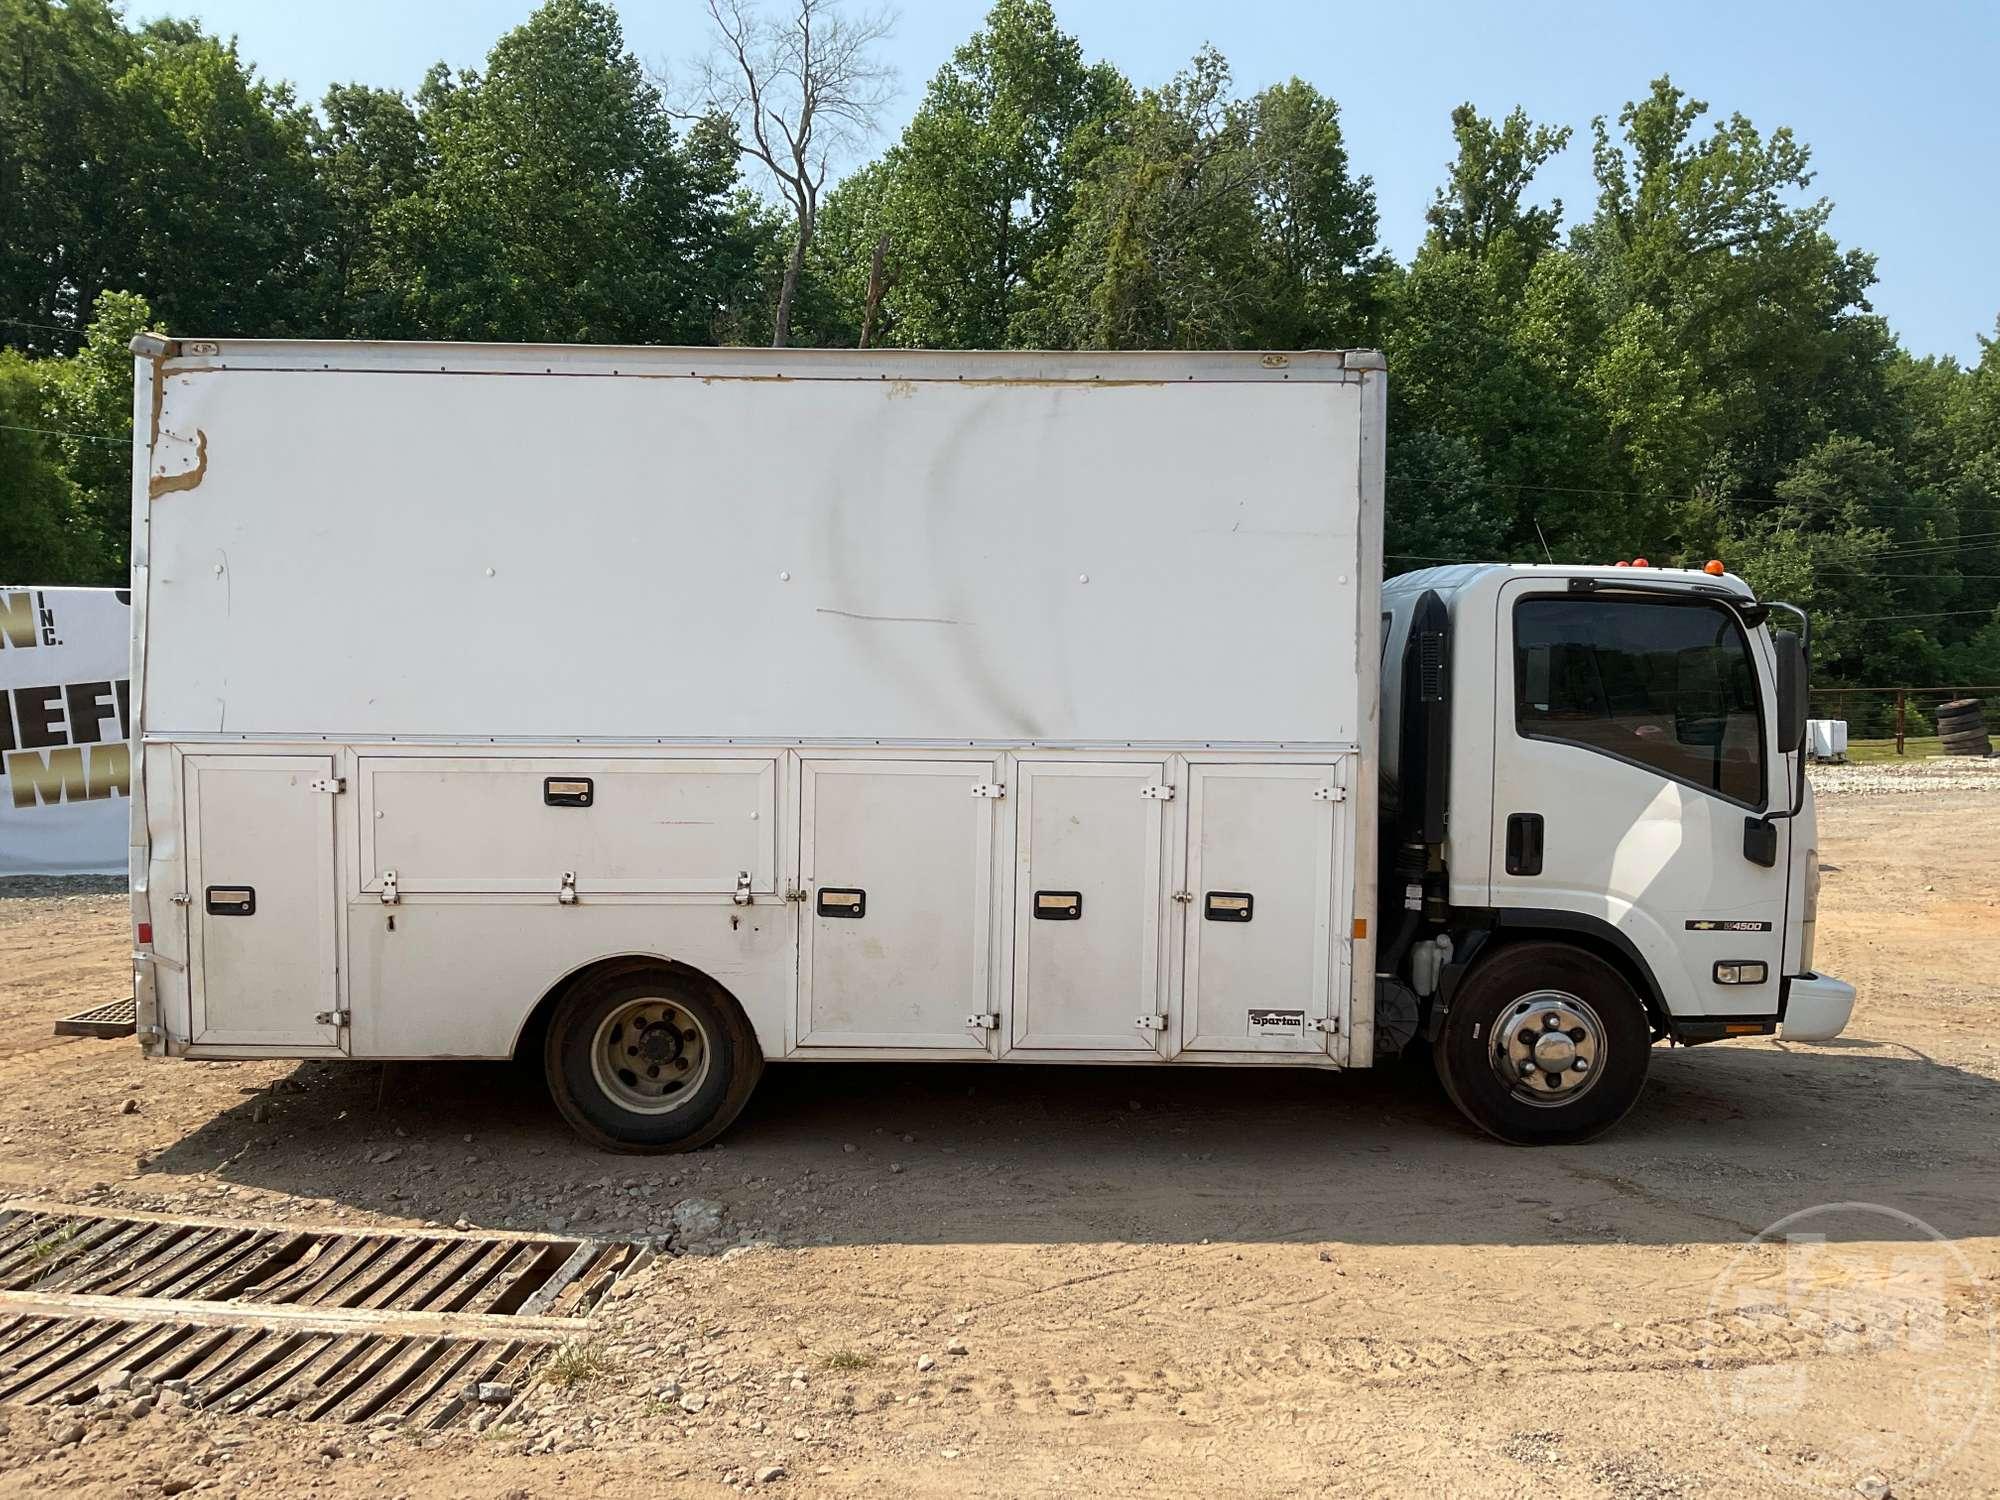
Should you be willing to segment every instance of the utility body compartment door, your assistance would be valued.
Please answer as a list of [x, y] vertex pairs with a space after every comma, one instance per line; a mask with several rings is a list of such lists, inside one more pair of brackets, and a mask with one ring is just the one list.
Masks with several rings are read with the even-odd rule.
[[1333, 1051], [1336, 988], [1343, 949], [1334, 930], [1335, 912], [1346, 912], [1352, 876], [1337, 855], [1349, 842], [1336, 836], [1348, 814], [1341, 767], [1329, 764], [1194, 764], [1189, 766], [1182, 1047], [1193, 1052], [1319, 1053]]
[[335, 865], [333, 797], [324, 786], [335, 770], [332, 757], [309, 755], [189, 755], [184, 762], [188, 848], [192, 1045], [334, 1049], [341, 1044], [342, 1031], [331, 1019], [338, 1006]]
[[1164, 852], [1169, 800], [1146, 794], [1167, 782], [1167, 763], [1023, 759], [1017, 763], [1014, 929], [1014, 997], [1010, 1040], [1016, 1048], [1157, 1054], [1166, 1038], [1164, 927], [1170, 921]]
[[999, 1033], [982, 1021], [996, 1014], [992, 956], [993, 854], [1000, 771], [996, 760], [828, 759], [800, 761], [800, 940], [797, 1041], [801, 1048], [916, 1049], [991, 1055]]

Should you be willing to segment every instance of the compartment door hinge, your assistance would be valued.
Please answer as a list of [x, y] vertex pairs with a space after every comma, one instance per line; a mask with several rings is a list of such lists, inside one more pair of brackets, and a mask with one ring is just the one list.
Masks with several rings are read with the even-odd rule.
[[1344, 787], [1334, 786], [1323, 786], [1315, 789], [1312, 795], [1314, 799], [1334, 803], [1340, 803], [1347, 801], [1347, 792]]
[[385, 905], [399, 904], [400, 900], [397, 872], [393, 869], [383, 871], [380, 895], [381, 902]]
[[1174, 786], [1167, 784], [1155, 784], [1145, 786], [1140, 788], [1139, 795], [1144, 798], [1162, 801], [1174, 801], [1176, 790]]
[[347, 784], [345, 776], [330, 776], [311, 779], [309, 783], [309, 790], [329, 795], [339, 795], [346, 791]]
[[1135, 1017], [1135, 1025], [1140, 1029], [1161, 1034], [1167, 1029], [1168, 1017], [1163, 1011]]
[[1006, 794], [1006, 788], [1004, 784], [996, 783], [983, 783], [974, 785], [971, 789], [971, 794], [976, 797], [997, 800], [1003, 798]]

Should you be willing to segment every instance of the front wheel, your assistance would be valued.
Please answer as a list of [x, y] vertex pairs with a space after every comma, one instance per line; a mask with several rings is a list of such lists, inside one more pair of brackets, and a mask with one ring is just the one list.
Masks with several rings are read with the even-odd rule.
[[630, 1152], [692, 1151], [718, 1137], [738, 1116], [762, 1070], [762, 1055], [750, 1027], [733, 1000], [697, 978], [662, 964], [584, 978], [561, 1000], [552, 1016], [544, 1048], [545, 1071], [551, 1094], [560, 1113], [579, 1134], [603, 1149]]
[[1507, 947], [1474, 969], [1458, 989], [1433, 1047], [1438, 1073], [1450, 1098], [1471, 1122], [1504, 1141], [1521, 1145], [1570, 1143], [1589, 1139], [1618, 1123], [1636, 1102], [1645, 1081], [1652, 1039], [1643, 1003], [1619, 971], [1597, 956], [1562, 943], [1546, 942]]

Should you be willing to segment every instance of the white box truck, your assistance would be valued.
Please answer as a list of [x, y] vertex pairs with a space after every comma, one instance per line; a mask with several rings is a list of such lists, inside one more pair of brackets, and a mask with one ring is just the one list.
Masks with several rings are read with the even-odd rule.
[[1509, 1141], [1578, 1140], [1631, 1107], [1655, 1041], [1840, 1030], [1853, 990], [1811, 973], [1815, 834], [1800, 775], [1805, 655], [1736, 578], [1634, 570], [1468, 566], [1380, 582], [1386, 375], [1377, 353], [932, 353], [166, 340], [135, 341], [133, 909], [138, 1036], [152, 1056], [541, 1059], [563, 1116], [606, 1148], [692, 1149], [729, 1126], [768, 1060], [922, 1059], [1345, 1068], [1425, 1045], [1467, 1116]]

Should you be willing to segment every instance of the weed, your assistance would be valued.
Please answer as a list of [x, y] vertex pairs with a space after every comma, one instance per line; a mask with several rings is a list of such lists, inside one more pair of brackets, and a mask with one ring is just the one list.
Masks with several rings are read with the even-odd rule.
[[611, 1372], [614, 1363], [596, 1342], [582, 1342], [565, 1345], [551, 1358], [542, 1378], [551, 1385], [568, 1388], [593, 1383]]

